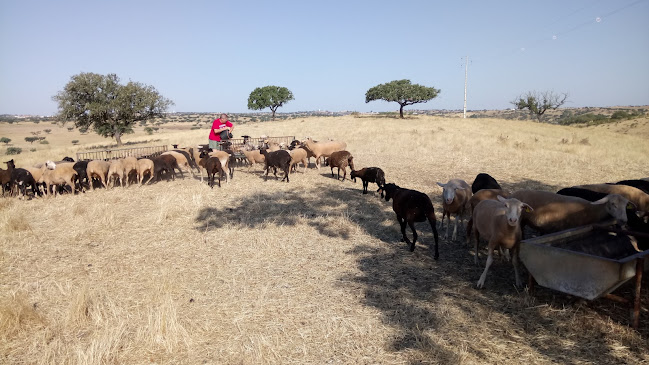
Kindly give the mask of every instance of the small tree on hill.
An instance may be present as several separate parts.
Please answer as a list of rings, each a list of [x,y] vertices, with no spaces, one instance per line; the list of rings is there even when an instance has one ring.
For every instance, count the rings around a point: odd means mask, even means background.
[[[11,139],[6,137],[2,137],[1,139],[0,137],[0,143],[5,143],[3,144],[8,145],[9,142],[11,142]]]
[[[295,99],[291,91],[285,87],[273,86],[266,86],[264,87],[256,88],[251,93],[248,100],[248,109],[255,110],[261,110],[268,107],[272,112],[272,119],[275,120],[275,114],[277,109],[289,101]]]
[[[523,95],[521,95],[515,100],[510,103],[514,104],[519,110],[528,109],[530,113],[537,118],[538,122],[542,122],[543,114],[549,109],[555,110],[564,104],[567,101],[568,93],[557,94],[552,91],[539,92],[531,91]]]
[[[40,139],[39,137],[25,137],[25,141],[30,142],[30,144],[34,144],[32,143]]]
[[[404,106],[411,105],[418,103],[424,103],[438,96],[440,90],[433,87],[427,87],[417,84],[411,84],[410,80],[404,79],[393,81],[373,87],[366,92],[366,103],[376,100],[384,100],[390,102],[397,102],[400,106],[400,118],[403,118],[403,110]]]
[[[131,81],[125,85],[119,84],[119,78],[114,74],[103,75],[92,73],[82,73],[73,76],[63,90],[53,97],[54,101],[58,102],[59,113],[58,117],[64,121],[72,120],[82,133],[92,127],[96,133],[102,136],[115,138],[118,146],[122,146],[121,135],[134,132],[133,127],[136,122],[150,119],[161,115],[174,102],[163,97],[154,87]]]

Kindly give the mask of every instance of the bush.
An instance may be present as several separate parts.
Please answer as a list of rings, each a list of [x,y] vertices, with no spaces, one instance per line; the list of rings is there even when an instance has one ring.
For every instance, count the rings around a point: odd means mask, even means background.
[[[38,149],[35,148],[32,148],[31,147],[30,152],[34,152]]]
[[[5,143],[6,146],[10,141],[11,143],[11,139],[6,137],[2,137],[1,139],[0,137],[0,143]]]
[[[8,155],[17,155],[21,153],[22,151],[22,149],[17,147],[8,147],[5,154]]]
[[[46,134],[50,134],[52,130],[53,129],[45,129],[43,130]]]
[[[605,115],[599,114],[586,113],[581,115],[572,116],[558,120],[558,124],[563,125],[579,124],[580,123],[599,124],[604,123],[608,121],[608,119]]]
[[[611,115],[610,119],[613,120],[619,120],[632,119],[641,116],[635,112],[629,113],[626,111],[616,111]]]
[[[74,145],[77,145],[79,142],[79,140],[73,140],[70,142]]]
[[[74,129],[74,127],[67,127],[68,132],[72,132]]]
[[[45,140],[43,140],[38,143],[42,144],[49,144],[49,141]]]
[[[147,127],[143,130],[149,135],[152,135],[154,131],[152,127]]]

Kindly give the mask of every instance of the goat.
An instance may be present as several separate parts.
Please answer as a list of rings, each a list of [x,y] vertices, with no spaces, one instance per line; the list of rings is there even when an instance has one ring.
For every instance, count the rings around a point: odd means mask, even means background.
[[[370,167],[366,168],[363,168],[359,170],[352,170],[350,175],[350,179],[355,182],[357,177],[362,180],[363,188],[362,194],[367,194],[367,191],[369,183],[372,182],[377,184],[378,188],[377,192],[380,192],[381,199],[384,197],[385,175],[382,169],[377,167]]]
[[[434,239],[434,259],[437,260],[439,256],[438,249],[438,233],[436,227],[436,221],[433,204],[428,196],[421,192],[413,190],[401,188],[393,183],[389,183],[384,186],[386,202],[393,198],[393,210],[396,215],[401,228],[402,240],[409,244],[409,251],[414,251],[417,238],[417,233],[415,229],[414,222],[423,222],[427,219],[433,231]],[[409,240],[406,234],[406,223],[413,232],[413,241]]]

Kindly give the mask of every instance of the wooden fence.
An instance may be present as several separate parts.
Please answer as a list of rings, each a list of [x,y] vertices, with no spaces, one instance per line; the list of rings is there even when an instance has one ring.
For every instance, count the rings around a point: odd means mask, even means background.
[[[92,151],[77,152],[77,161],[92,160],[108,160],[122,158],[131,156],[136,158],[157,156],[168,150],[168,146],[164,145],[163,146],[139,147],[116,149],[112,149]]]

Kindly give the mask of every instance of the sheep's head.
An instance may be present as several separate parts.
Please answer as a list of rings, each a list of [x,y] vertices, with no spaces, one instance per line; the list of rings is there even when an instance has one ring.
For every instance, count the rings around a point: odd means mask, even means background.
[[[352,169],[350,176],[350,179],[355,183],[356,183],[356,179],[357,175],[356,170],[353,169],[353,166]]]
[[[508,225],[514,227],[519,224],[520,217],[523,211],[532,212],[533,210],[528,204],[524,203],[517,199],[506,199],[498,194],[497,199],[505,205],[505,216],[507,220]]]
[[[606,204],[606,212],[616,220],[618,225],[622,226],[626,224],[628,220],[627,213],[626,215],[627,206],[631,204],[633,210],[636,210],[638,208],[634,204],[624,197],[618,194],[610,194],[605,197],[590,204]]]
[[[56,168],[56,164],[52,161],[49,160],[45,162],[45,167],[46,165],[47,169],[54,170]]]
[[[443,202],[446,204],[451,204],[455,198],[456,194],[455,192],[457,188],[455,185],[450,183],[444,184],[437,182],[438,185],[443,188],[443,194],[442,192]]]
[[[199,159],[200,157],[201,159],[206,157],[209,156],[209,151],[205,150],[201,150],[199,155]]]
[[[392,198],[397,189],[400,187],[393,183],[388,183],[390,184],[385,184],[384,188],[383,186],[383,190],[385,193],[385,200],[388,201]]]
[[[14,160],[12,159],[10,160],[5,162],[5,165],[6,163],[8,168],[13,168],[15,167]]]

